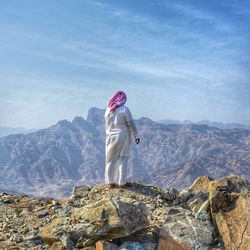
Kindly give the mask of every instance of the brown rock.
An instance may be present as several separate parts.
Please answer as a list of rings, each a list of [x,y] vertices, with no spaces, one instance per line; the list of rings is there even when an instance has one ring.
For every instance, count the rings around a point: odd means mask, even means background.
[[[192,250],[192,247],[188,244],[185,242],[181,241],[177,241],[168,236],[164,237],[166,238],[160,238],[157,250]]]
[[[209,183],[214,180],[214,179],[208,176],[201,176],[199,177],[198,177],[188,189],[189,192],[208,192]]]
[[[144,203],[142,203],[131,201],[131,199],[123,199],[119,200],[115,199],[107,199],[105,198],[93,204],[91,204],[82,208],[77,208],[72,211],[72,217],[79,221],[80,220],[79,235],[90,237],[98,240],[111,239],[127,236],[147,226],[148,223],[147,218],[147,214]]]
[[[88,193],[91,189],[89,186],[85,185],[80,185],[82,186],[78,186],[74,187],[72,197],[77,198],[81,198],[87,195]]]
[[[66,218],[64,217],[59,217],[55,219],[50,223],[44,226],[40,231],[40,235],[42,239],[46,244],[51,245],[55,242],[61,241],[60,240],[60,238],[58,234],[57,233],[59,228],[60,230],[60,225],[61,225],[65,222]]]
[[[209,188],[210,191],[209,196],[212,218],[214,223],[217,227],[226,248],[229,249],[246,250],[250,245],[250,201],[249,183],[242,178],[235,176],[230,176],[211,182]]]
[[[209,187],[208,189],[209,191],[216,190],[223,190],[225,189],[231,192],[240,193],[245,193],[245,194],[249,193],[250,184],[249,183],[247,180],[241,177],[233,175],[229,176],[227,176],[217,180],[212,181],[209,183]]]
[[[230,211],[214,214],[214,218],[216,222],[219,232],[222,237],[225,246],[229,249],[232,247],[231,249],[246,249],[250,246],[250,242],[249,238],[250,234],[249,220],[250,210],[249,211],[250,205],[250,199],[247,200],[242,197],[239,197],[236,202],[236,207]]]

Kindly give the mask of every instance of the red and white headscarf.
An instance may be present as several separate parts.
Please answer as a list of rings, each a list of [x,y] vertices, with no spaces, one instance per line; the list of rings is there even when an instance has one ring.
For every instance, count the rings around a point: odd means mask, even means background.
[[[125,104],[125,103],[127,99],[127,98],[126,94],[122,91],[118,91],[117,93],[112,96],[108,102],[108,106],[110,109],[110,111],[115,111],[115,109]]]

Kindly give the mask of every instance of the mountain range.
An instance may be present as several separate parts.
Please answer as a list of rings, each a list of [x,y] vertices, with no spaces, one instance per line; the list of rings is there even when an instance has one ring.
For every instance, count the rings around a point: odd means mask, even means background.
[[[17,191],[35,195],[46,195],[58,197],[69,196],[73,186],[84,184],[104,183],[105,155],[105,147],[104,110],[96,108],[91,108],[86,119],[82,117],[76,117],[71,121],[63,120],[52,126],[32,133],[11,135],[0,138],[0,189]],[[195,178],[202,175],[206,175],[217,178],[232,174],[239,175],[249,179],[250,157],[250,129],[221,129],[198,124],[164,124],[145,118],[141,118],[135,121],[141,138],[141,143],[136,146],[133,142],[128,174],[128,180],[156,184],[163,188],[172,187],[182,189],[190,185]]]
[[[22,127],[0,127],[0,137],[2,137],[12,134],[26,134],[37,131],[39,129],[26,129]]]
[[[227,123],[212,121],[207,120],[203,120],[198,122],[194,122],[190,120],[182,120],[184,121],[167,119],[163,119],[158,121],[158,122],[164,124],[180,124],[184,125],[195,124],[206,125],[211,127],[215,127],[223,129],[240,128],[250,129],[250,125],[243,124],[239,123]],[[38,130],[39,129],[28,129],[21,127],[0,127],[0,137],[2,137],[13,134],[26,134],[34,132]]]
[[[239,128],[250,129],[250,125],[243,124],[239,123],[227,123],[212,121],[206,120],[202,120],[198,122],[194,122],[190,120],[186,120],[182,121],[178,120],[165,119],[157,121],[160,123],[167,124],[178,124],[187,125],[191,124],[206,125],[210,127],[214,127],[222,129],[230,129]]]

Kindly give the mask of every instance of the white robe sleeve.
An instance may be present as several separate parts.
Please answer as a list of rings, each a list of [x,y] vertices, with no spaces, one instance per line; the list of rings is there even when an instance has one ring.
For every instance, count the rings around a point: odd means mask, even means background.
[[[126,123],[130,130],[132,134],[135,139],[139,137],[137,129],[132,117],[132,115],[129,109],[127,107],[125,110],[125,117]]]

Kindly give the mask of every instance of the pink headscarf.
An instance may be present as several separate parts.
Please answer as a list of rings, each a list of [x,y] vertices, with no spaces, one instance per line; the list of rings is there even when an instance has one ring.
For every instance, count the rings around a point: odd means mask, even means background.
[[[111,97],[108,102],[108,106],[110,109],[110,111],[114,111],[117,108],[125,104],[125,103],[127,99],[127,98],[126,94],[122,91],[119,91]]]

